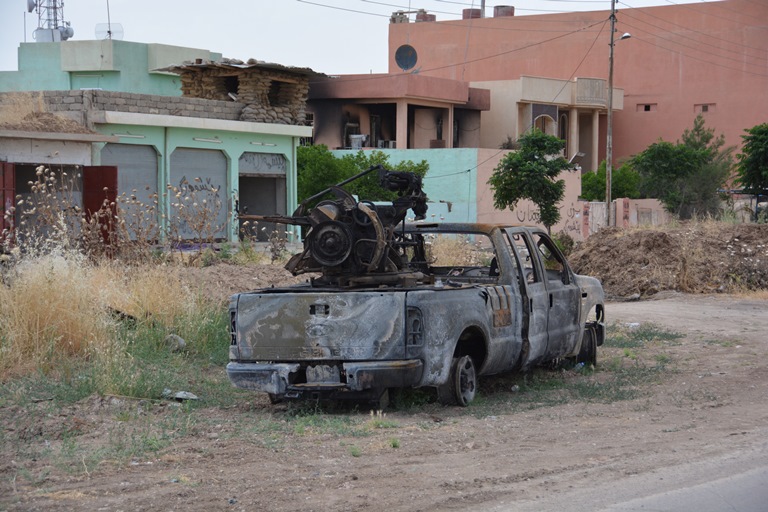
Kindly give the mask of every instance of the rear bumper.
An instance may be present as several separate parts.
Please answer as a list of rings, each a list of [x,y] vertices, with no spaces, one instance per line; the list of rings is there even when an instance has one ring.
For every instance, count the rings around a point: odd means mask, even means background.
[[[306,391],[361,391],[394,387],[407,387],[417,385],[421,380],[423,365],[421,359],[408,360],[361,362],[349,362],[341,364],[341,376],[338,382],[306,382],[305,373],[299,363],[242,363],[230,362],[227,366],[227,374],[233,385],[239,388],[265,392],[281,396],[292,390],[300,394]]]

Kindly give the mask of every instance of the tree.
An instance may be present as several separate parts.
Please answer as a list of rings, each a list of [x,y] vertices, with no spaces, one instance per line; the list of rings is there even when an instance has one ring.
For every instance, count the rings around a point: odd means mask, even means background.
[[[744,192],[759,195],[768,195],[768,123],[764,123],[745,130],[748,135],[741,135],[744,142],[741,152],[738,156],[738,165],[737,170],[739,175],[738,182],[743,186]]]
[[[632,158],[629,163],[641,176],[640,191],[642,196],[657,198],[664,204],[666,209],[684,219],[688,219],[697,214],[716,214],[720,208],[719,192],[731,174],[734,147],[724,147],[725,141],[723,134],[716,137],[713,129],[704,128],[705,120],[701,114],[694,121],[694,127],[690,130],[686,129],[682,136],[682,142],[672,143],[660,140]]]
[[[326,145],[316,145],[312,146],[299,146],[297,154],[297,193],[299,202],[318,193],[332,185],[341,182],[349,176],[348,170],[343,168],[341,163],[328,149]]]
[[[411,172],[423,178],[429,169],[429,165],[426,160],[416,163],[410,160],[400,162],[394,165],[389,163],[389,156],[381,151],[364,151],[360,150],[356,154],[343,156],[341,160],[352,169],[350,176],[363,171],[375,165],[381,165],[391,171]],[[392,201],[397,197],[397,193],[382,188],[379,184],[378,175],[375,171],[351,183],[346,187],[346,189],[361,199],[373,201]]]
[[[629,164],[625,164],[612,171],[611,190],[611,198],[628,198],[635,199],[640,198],[640,176]],[[606,163],[603,161],[596,172],[588,172],[582,175],[582,187],[581,198],[588,201],[605,201]]]
[[[538,206],[540,220],[548,230],[560,220],[560,214],[557,204],[564,197],[565,181],[556,179],[562,171],[569,168],[570,164],[560,154],[565,145],[564,141],[535,129],[519,138],[520,149],[505,156],[494,170],[488,182],[494,192],[494,207],[501,210],[507,208],[513,210],[520,199],[528,199]]]
[[[389,162],[389,156],[381,151],[363,151],[337,158],[323,145],[299,147],[297,159],[297,185],[299,202],[349,178],[375,165],[381,165],[390,170],[412,172],[422,177],[426,175],[430,165],[424,160],[418,163],[408,160],[392,166]],[[357,196],[362,200],[379,201],[392,201],[397,197],[397,193],[381,188],[378,179],[378,173],[373,172],[344,186],[344,189]]]

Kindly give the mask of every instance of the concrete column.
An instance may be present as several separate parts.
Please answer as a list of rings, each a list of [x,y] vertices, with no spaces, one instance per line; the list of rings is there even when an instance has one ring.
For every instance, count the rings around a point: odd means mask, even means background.
[[[453,128],[454,124],[454,106],[451,104],[447,110],[448,113],[447,118],[447,123],[444,124],[443,129],[443,136],[446,141],[446,148],[454,148],[454,132]]]
[[[569,129],[568,138],[568,153],[567,158],[571,158],[579,152],[579,120],[578,109],[574,108],[570,108],[568,119],[569,124],[568,129]]]
[[[404,100],[398,100],[397,104],[396,119],[396,145],[397,149],[408,149],[408,103]]]
[[[593,170],[597,171],[599,164],[599,111],[595,109],[592,114],[592,160],[591,164]]]

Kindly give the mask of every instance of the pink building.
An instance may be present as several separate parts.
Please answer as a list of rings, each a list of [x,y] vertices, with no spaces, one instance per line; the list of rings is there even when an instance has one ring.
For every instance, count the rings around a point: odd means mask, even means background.
[[[541,128],[568,140],[568,154],[584,153],[583,168],[594,168],[605,155],[605,137],[610,11],[522,16],[514,16],[513,8],[498,6],[493,18],[476,18],[477,10],[466,10],[465,19],[457,21],[433,21],[433,16],[420,16],[421,22],[407,23],[407,18],[394,16],[389,31],[390,75],[406,74],[395,60],[396,50],[407,43],[416,51],[419,75],[458,80],[491,91],[490,111],[482,112],[481,147],[497,147],[508,136],[514,139],[537,121]],[[743,131],[768,119],[768,2],[753,0],[729,0],[725,1],[641,8],[624,8],[617,12],[616,38],[627,32],[632,36],[615,44],[614,75],[614,90],[614,163],[637,153],[660,138],[674,142],[701,112],[706,118],[707,126],[725,134],[727,145],[740,145]],[[545,89],[534,82],[546,78]]]

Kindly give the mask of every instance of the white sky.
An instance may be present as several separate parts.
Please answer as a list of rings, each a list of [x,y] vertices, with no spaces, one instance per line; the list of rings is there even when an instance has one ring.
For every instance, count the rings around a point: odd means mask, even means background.
[[[462,9],[480,6],[480,0],[205,0],[64,0],[63,19],[70,22],[75,33],[72,40],[95,40],[95,25],[108,22],[107,3],[112,24],[122,24],[125,41],[156,43],[205,49],[245,61],[250,58],[291,66],[308,67],[326,74],[382,73],[387,71],[387,44],[389,17],[393,11],[423,8],[437,15],[437,21],[460,19]],[[34,42],[32,35],[38,23],[36,12],[26,14],[27,0],[0,0],[0,71],[17,69],[17,48],[25,39],[26,18],[26,42]],[[493,16],[493,5],[515,5],[517,16],[576,11],[610,10],[611,0],[487,0],[486,15]],[[646,6],[701,2],[705,0],[622,0],[617,3],[617,10]]]

